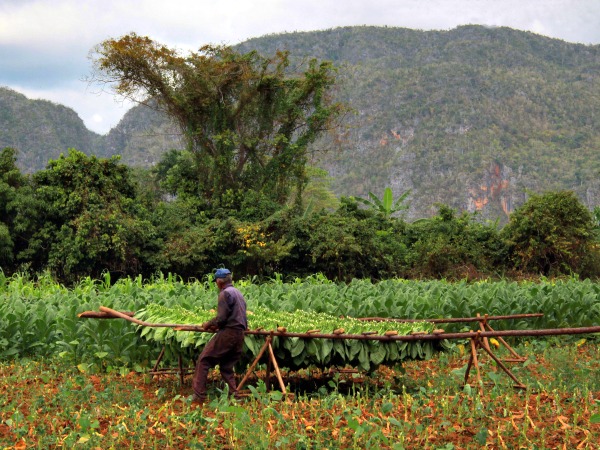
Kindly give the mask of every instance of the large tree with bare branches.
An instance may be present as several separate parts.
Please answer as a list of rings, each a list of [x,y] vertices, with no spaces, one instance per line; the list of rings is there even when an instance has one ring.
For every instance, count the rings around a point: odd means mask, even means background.
[[[226,46],[206,46],[185,55],[174,49],[165,47],[149,38],[132,33],[117,39],[108,39],[97,46],[93,55],[96,81],[110,83],[118,94],[138,102],[156,104],[178,123],[193,156],[194,168],[187,173],[194,173],[199,193],[210,201],[227,194],[242,194],[250,190],[259,192],[282,205],[294,191],[299,197],[306,182],[305,167],[308,155],[308,146],[338,118],[343,107],[331,100],[330,91],[334,84],[335,69],[329,62],[307,61],[300,70],[292,70],[288,52],[278,52],[274,57],[264,57],[255,52],[241,54]]]

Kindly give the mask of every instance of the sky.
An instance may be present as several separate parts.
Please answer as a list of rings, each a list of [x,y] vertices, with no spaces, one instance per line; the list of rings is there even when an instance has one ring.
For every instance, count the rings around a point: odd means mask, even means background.
[[[92,73],[91,50],[105,39],[116,38],[131,32],[148,36],[158,42],[185,52],[209,44],[235,45],[248,39],[275,33],[321,30],[344,26],[363,25],[400,27],[423,30],[447,30],[466,24],[505,26],[575,43],[600,45],[600,0],[193,0],[0,0],[0,87],[7,87],[26,95],[29,99],[44,99],[73,108],[91,131],[104,134],[114,127],[132,105],[124,102],[107,89],[86,81]]]

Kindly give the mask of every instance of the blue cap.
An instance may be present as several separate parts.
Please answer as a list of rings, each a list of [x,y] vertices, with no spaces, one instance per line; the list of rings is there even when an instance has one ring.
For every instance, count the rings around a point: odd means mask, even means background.
[[[214,275],[214,277],[215,279],[220,278],[226,278],[228,274],[229,276],[231,273],[228,269],[224,268],[220,268],[218,269],[217,269]]]

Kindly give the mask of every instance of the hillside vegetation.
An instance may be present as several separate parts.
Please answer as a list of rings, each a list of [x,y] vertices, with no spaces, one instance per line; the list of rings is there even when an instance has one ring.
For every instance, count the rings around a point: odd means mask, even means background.
[[[345,128],[314,143],[317,164],[329,171],[336,195],[366,196],[370,191],[379,194],[388,186],[398,193],[410,190],[408,218],[429,217],[437,212],[436,202],[461,210],[482,211],[484,217],[506,221],[509,213],[524,202],[530,192],[573,190],[588,209],[600,204],[600,135],[599,131],[600,89],[598,78],[600,47],[574,44],[508,28],[487,28],[480,26],[464,26],[448,31],[421,31],[397,28],[367,27],[348,27],[315,32],[279,34],[252,39],[237,46],[240,51],[256,50],[266,55],[285,48],[296,61],[312,56],[331,61],[339,68],[336,99],[347,103],[355,113],[348,115]],[[181,148],[176,129],[160,114],[141,106],[131,109],[107,136],[97,137],[68,124],[77,122],[79,118],[62,115],[56,123],[57,112],[38,118],[47,103],[38,102],[29,109],[41,112],[16,119],[15,107],[0,115],[0,146],[13,146],[20,150],[18,164],[28,172],[42,169],[46,160],[69,147],[103,156],[120,154],[126,164],[147,167],[157,163],[168,149]],[[12,98],[3,89],[1,98]]]
[[[103,137],[87,129],[81,119],[72,109],[46,100],[31,100],[21,94],[6,88],[0,87],[0,149],[7,147],[12,147],[19,150],[19,166],[25,173],[31,173],[45,168],[50,159],[55,159],[69,148],[80,148],[88,154],[97,154],[103,157]]]
[[[599,121],[594,116],[600,108],[600,87],[597,76],[600,65],[600,46],[582,46],[511,29],[465,26],[449,31],[416,31],[404,29],[365,27],[342,28],[316,33],[297,33],[253,39],[241,46],[244,50],[255,48],[268,53],[283,47],[296,55],[309,54],[331,60],[341,67],[339,97],[358,111],[342,144],[342,152],[322,161],[335,177],[334,190],[339,193],[365,196],[368,191],[381,192],[386,185],[400,191],[413,190],[411,215],[418,217],[432,211],[437,201],[464,210],[484,209],[489,217],[503,217],[526,199],[526,191],[573,189],[590,207],[599,203]]]

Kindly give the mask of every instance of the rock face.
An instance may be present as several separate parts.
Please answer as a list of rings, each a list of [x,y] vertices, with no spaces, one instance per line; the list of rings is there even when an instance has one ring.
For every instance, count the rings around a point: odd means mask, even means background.
[[[485,174],[480,185],[468,188],[467,193],[467,210],[471,212],[482,211],[493,207],[499,208],[507,218],[513,210],[515,203],[521,203],[521,199],[515,198],[514,186],[518,185],[518,181],[509,167],[501,165],[497,163],[493,163]]]
[[[510,29],[467,26],[448,31],[424,31],[375,27],[348,27],[318,32],[271,35],[250,40],[236,47],[241,52],[256,50],[268,56],[278,50],[289,50],[296,67],[309,57],[332,61],[339,68],[335,99],[352,107],[343,127],[315,142],[313,163],[327,170],[333,178],[332,188],[337,195],[366,197],[370,191],[379,195],[389,186],[397,196],[410,189],[408,220],[436,214],[440,202],[462,211],[479,211],[482,217],[505,222],[510,213],[524,202],[529,194],[555,190],[573,190],[589,209],[600,204],[600,79],[600,46],[583,46]],[[23,118],[27,126],[16,128],[20,112],[12,108],[8,115],[0,110],[0,145],[13,145],[21,151],[19,163],[29,171],[38,170],[52,154],[73,147],[102,156],[120,154],[124,163],[146,167],[154,165],[167,150],[184,147],[178,130],[164,115],[140,106],[131,109],[115,129],[103,138],[81,130],[81,121],[64,113],[56,123],[58,105],[53,105],[52,113],[43,113],[39,102],[34,109],[39,111]],[[30,151],[34,141],[48,139]],[[69,129],[74,133],[71,138],[64,137]]]
[[[143,106],[137,106],[128,111],[118,125],[109,132],[104,141],[105,153],[110,155],[119,154],[123,163],[133,166],[144,167],[151,167],[160,161],[164,153],[172,149],[182,149],[184,145],[180,130],[165,115],[154,109]]]

